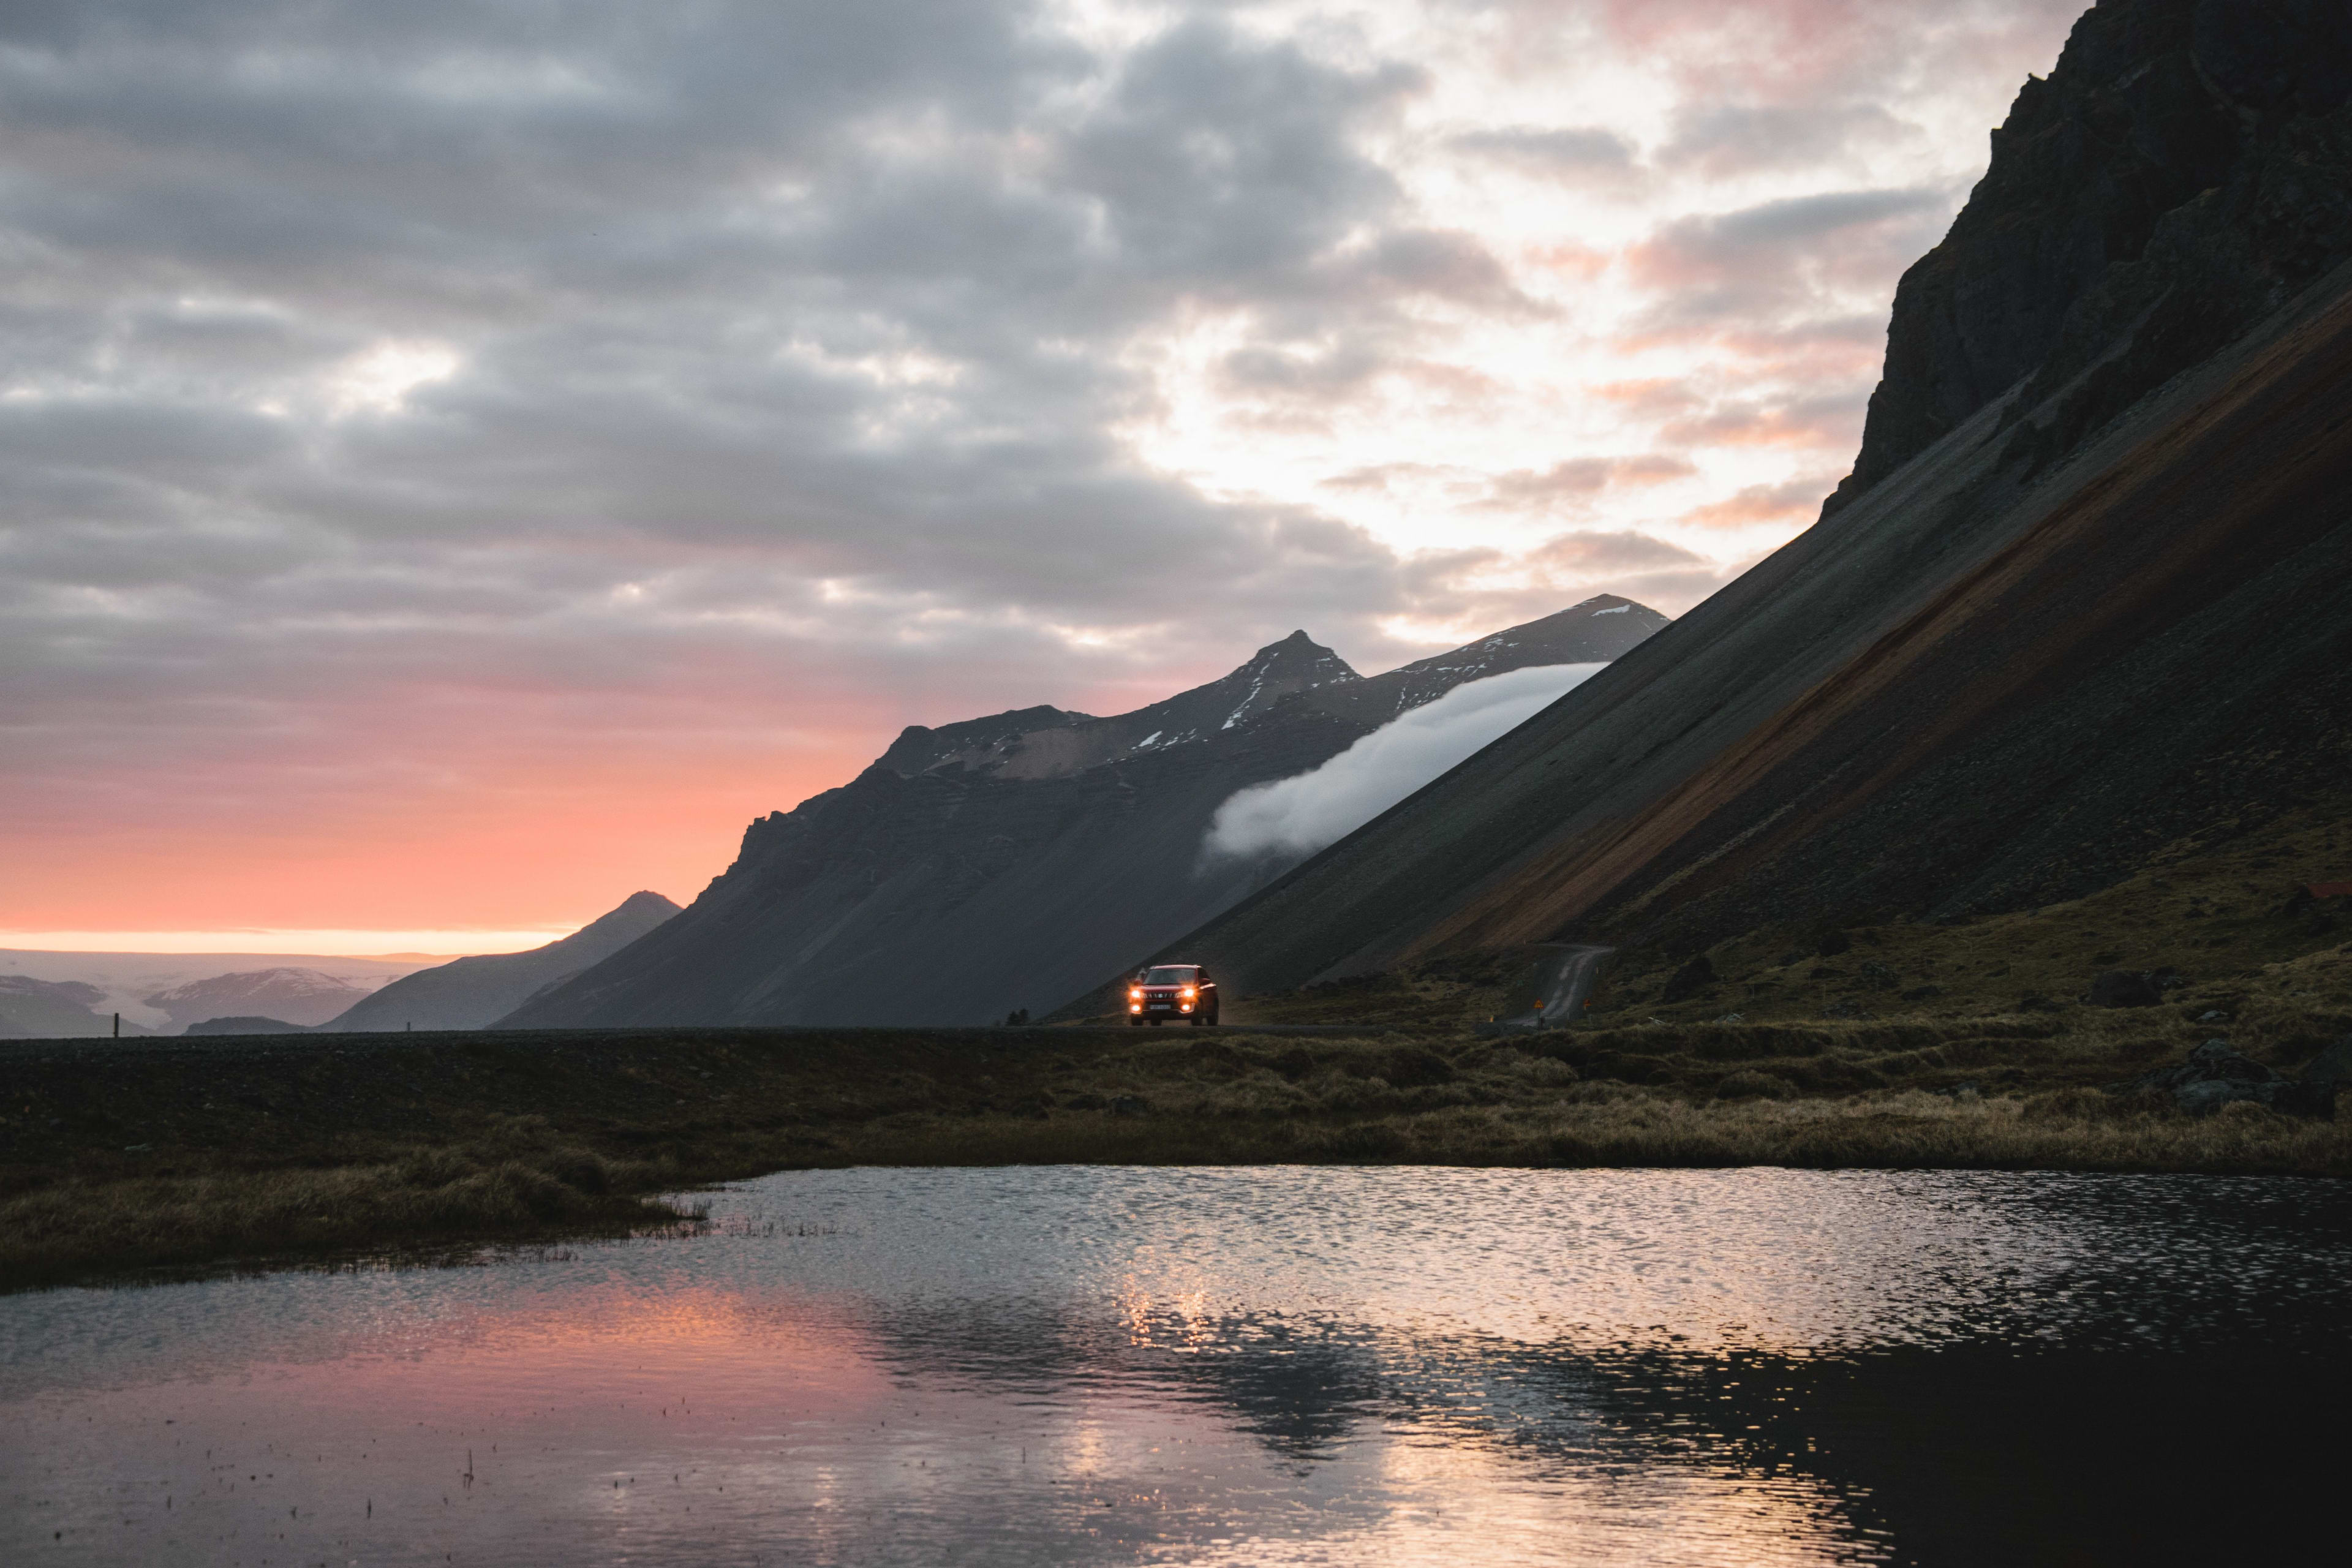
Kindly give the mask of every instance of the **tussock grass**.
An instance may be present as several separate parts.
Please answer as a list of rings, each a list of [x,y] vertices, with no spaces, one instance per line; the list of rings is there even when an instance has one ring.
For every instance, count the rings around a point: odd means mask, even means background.
[[[224,1170],[201,1174],[99,1179],[71,1173],[0,1202],[0,1279],[32,1284],[109,1267],[166,1267],[243,1256],[291,1257],[425,1245],[439,1240],[624,1230],[677,1225],[691,1216],[641,1194],[675,1183],[675,1173],[657,1166],[609,1162],[586,1148],[520,1150],[426,1147],[400,1159],[311,1169]]]
[[[1697,1058],[1654,1055],[1659,1083],[1583,1077],[1563,1058],[1475,1039],[1410,1047],[1412,1057],[1437,1057],[1454,1070],[1448,1080],[1401,1086],[1381,1076],[1402,1054],[1391,1040],[1318,1041],[1312,1051],[1279,1040],[1239,1041],[1201,1064],[1170,1049],[1130,1052],[1087,1080],[1080,1100],[1109,1089],[1149,1109],[1127,1118],[1091,1112],[950,1118],[909,1114],[869,1127],[820,1163],[983,1164],[1013,1163],[1415,1163],[1521,1165],[1741,1165],[1957,1167],[2352,1173],[2352,1124],[2282,1118],[2256,1108],[2201,1121],[2080,1085],[2021,1092],[1878,1087],[1856,1093],[1809,1094],[1797,1079],[1825,1057],[1862,1065],[1888,1059],[1885,1028],[1860,1028],[1804,1056],[1755,1058],[1727,1071]],[[1538,1037],[1524,1043],[1576,1053],[1586,1042]],[[1974,1043],[1966,1039],[1892,1054],[1904,1059]],[[1601,1070],[1638,1065],[1603,1055]],[[2015,1038],[2046,1026],[2019,1020]],[[1949,1064],[1916,1072],[1949,1079]]]

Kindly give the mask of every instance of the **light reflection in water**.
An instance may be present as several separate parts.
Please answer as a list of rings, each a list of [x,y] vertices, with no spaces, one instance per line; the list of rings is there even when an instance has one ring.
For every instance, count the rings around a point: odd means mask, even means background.
[[[0,1298],[0,1560],[104,1563],[1805,1563],[1892,1561],[2130,1561],[2148,1554],[2140,1494],[2168,1484],[2144,1463],[2081,1508],[2033,1491],[2055,1455],[2228,1423],[2251,1387],[2336,1388],[2346,1381],[2336,1323],[2352,1205],[2333,1184],[1967,1174],[1065,1169],[783,1173],[721,1194],[712,1236],[593,1246],[474,1268],[303,1274]]]

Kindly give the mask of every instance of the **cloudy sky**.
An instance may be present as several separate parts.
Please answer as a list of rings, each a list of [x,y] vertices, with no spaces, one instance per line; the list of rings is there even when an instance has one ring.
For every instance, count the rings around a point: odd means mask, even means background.
[[[1957,210],[2019,83],[2052,63],[2080,0],[1569,0],[1152,5],[809,0],[337,4],[331,0],[13,0],[0,29],[0,944],[113,946],[138,933],[341,932],[344,948],[501,946],[487,933],[568,930],[645,886],[687,900],[727,861],[745,820],[847,779],[902,727],[1042,702],[1111,713],[1211,677],[1299,626],[1370,673],[1605,589],[1677,613],[1803,526],[1852,458],[1895,279]]]

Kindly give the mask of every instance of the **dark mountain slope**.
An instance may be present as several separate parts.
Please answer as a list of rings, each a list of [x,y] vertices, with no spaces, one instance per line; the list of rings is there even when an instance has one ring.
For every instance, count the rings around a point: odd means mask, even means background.
[[[2012,907],[2110,879],[2156,836],[2194,831],[2293,795],[2295,778],[2339,765],[2345,636],[2343,530],[2352,487],[2352,274],[2335,271],[2230,346],[2101,423],[2097,366],[2159,366],[2179,342],[2147,343],[2161,311],[2133,316],[2091,356],[2094,369],[2061,378],[2068,343],[1820,525],[1511,735],[1169,951],[1223,964],[1237,984],[1264,989],[1370,969],[1438,948],[1502,945],[1605,928],[1693,943],[1745,923],[1869,909],[1921,915]],[[2270,246],[2341,231],[2352,179],[2341,108],[2241,127],[2242,157],[2258,161],[2292,143],[2306,222],[2179,229],[2178,260],[2154,248],[2102,274],[2095,290],[2167,292],[2169,276],[2286,275]],[[1953,233],[2000,231],[1997,188],[1980,190]],[[1928,395],[1891,347],[1885,403]],[[2073,46],[2050,88],[2072,91]]]
[[[699,1023],[976,1023],[1064,997],[1124,958],[1216,914],[1271,873],[1262,863],[1199,867],[1201,837],[1217,808],[1238,789],[1313,769],[1402,710],[1470,680],[1527,666],[1607,660],[1643,640],[1664,619],[1628,601],[1605,596],[1446,655],[1367,679],[1301,632],[1265,648],[1229,676],[1128,714],[1101,719],[1037,708],[937,729],[911,728],[853,783],[751,825],[737,861],[677,921],[505,1019],[515,1027]]]
[[[523,952],[471,956],[413,973],[383,987],[320,1027],[328,1032],[476,1028],[488,1026],[541,990],[580,972],[633,942],[679,912],[679,906],[658,893],[639,890],[612,910],[567,937]]]

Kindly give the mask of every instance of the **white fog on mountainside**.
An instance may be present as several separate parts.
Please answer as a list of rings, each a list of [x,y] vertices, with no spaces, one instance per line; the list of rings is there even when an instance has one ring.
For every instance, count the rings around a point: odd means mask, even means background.
[[[1237,792],[1220,807],[1202,839],[1202,861],[1267,855],[1305,856],[1341,838],[1523,722],[1607,665],[1596,662],[1526,668],[1468,683],[1394,720],[1310,772]]]

